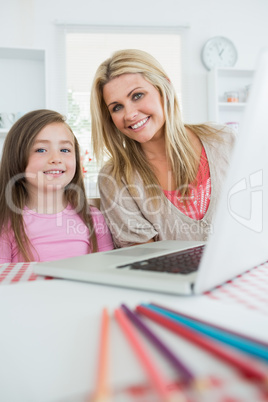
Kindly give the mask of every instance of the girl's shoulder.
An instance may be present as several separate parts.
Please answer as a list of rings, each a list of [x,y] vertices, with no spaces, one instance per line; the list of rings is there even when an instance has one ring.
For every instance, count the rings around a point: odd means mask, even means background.
[[[95,215],[101,214],[101,212],[97,207],[93,205],[89,205],[90,211],[92,215],[97,214]]]
[[[15,237],[13,229],[10,221],[5,225],[6,226],[1,228],[0,237],[0,239],[4,239],[8,241],[12,241],[14,238]]]
[[[98,223],[103,221],[104,219],[104,217],[102,213],[97,207],[90,205],[90,212],[94,222]]]

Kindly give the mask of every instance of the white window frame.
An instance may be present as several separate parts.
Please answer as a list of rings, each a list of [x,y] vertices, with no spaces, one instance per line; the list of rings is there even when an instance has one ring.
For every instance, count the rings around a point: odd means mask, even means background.
[[[123,33],[136,34],[177,34],[181,36],[181,76],[181,84],[180,101],[185,117],[187,114],[187,92],[188,82],[187,78],[188,62],[187,34],[189,26],[185,24],[177,26],[166,27],[142,26],[106,26],[102,25],[98,26],[85,24],[69,23],[57,21],[56,24],[59,31],[59,44],[62,43],[58,48],[60,53],[59,57],[61,60],[59,64],[63,69],[60,82],[61,92],[61,112],[67,116],[68,112],[67,94],[68,90],[67,86],[66,63],[66,34],[71,32],[74,33],[114,33],[125,34]],[[85,179],[87,192],[90,197],[98,197],[98,190],[96,185],[98,170],[97,166],[95,170],[87,174],[86,181]],[[165,63],[158,59],[161,63],[165,70]]]

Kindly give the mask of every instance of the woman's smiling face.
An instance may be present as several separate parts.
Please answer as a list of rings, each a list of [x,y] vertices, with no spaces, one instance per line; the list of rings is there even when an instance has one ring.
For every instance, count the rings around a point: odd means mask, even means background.
[[[143,78],[141,74],[124,74],[113,79],[104,86],[103,91],[104,100],[109,110],[112,119],[116,127],[126,136],[142,144],[146,143],[154,138],[164,135],[164,130],[165,118],[163,108],[163,100],[158,90],[151,84]]]

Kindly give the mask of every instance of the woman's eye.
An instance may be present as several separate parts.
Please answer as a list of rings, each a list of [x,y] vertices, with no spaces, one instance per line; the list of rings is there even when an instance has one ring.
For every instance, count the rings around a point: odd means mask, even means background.
[[[143,95],[143,93],[135,93],[133,96],[133,100],[139,100]]]
[[[116,105],[112,108],[112,112],[116,112],[120,110],[122,107],[122,105],[118,104]]]

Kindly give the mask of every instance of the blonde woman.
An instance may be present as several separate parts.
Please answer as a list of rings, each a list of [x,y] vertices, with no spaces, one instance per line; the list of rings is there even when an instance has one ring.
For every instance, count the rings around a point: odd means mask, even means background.
[[[132,49],[116,52],[98,67],[93,83],[91,97],[92,133],[94,153],[99,161],[109,157],[99,173],[99,187],[101,199],[101,208],[111,232],[116,247],[122,247],[159,240],[206,240],[213,227],[212,222],[223,179],[227,168],[234,139],[233,133],[226,127],[207,124],[192,125],[183,123],[177,97],[172,83],[160,64],[149,54],[143,51]]]

